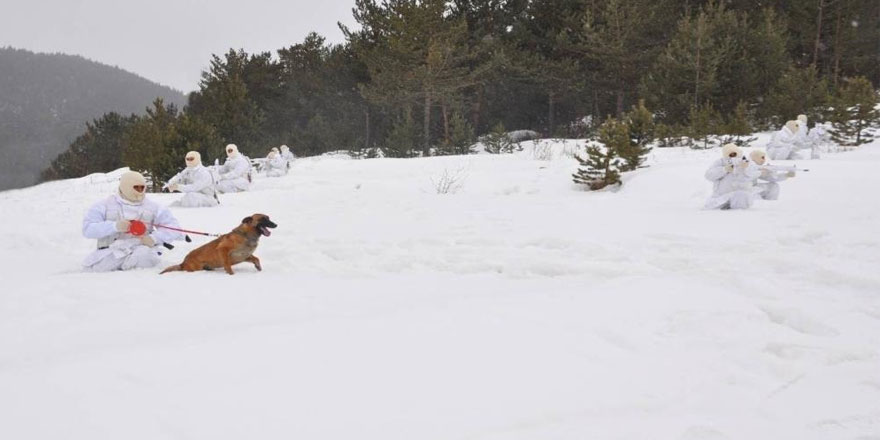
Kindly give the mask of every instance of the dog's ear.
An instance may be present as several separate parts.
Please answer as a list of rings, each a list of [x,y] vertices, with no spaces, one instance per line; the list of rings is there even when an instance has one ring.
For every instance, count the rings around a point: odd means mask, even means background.
[[[241,223],[250,223],[252,221],[252,217],[250,216],[248,216],[243,219]]]

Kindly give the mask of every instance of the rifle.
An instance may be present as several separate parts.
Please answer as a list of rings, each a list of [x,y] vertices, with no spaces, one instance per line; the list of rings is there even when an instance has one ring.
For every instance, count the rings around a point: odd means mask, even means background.
[[[795,165],[786,166],[784,165],[770,165],[768,164],[760,166],[760,169],[775,172],[794,172],[801,171],[806,172],[810,171],[809,169],[799,168]]]

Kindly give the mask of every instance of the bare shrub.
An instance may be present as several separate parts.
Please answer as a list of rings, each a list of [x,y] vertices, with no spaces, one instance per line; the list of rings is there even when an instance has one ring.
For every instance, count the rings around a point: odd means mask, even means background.
[[[534,160],[545,161],[549,161],[553,159],[553,154],[552,143],[545,141],[536,141],[534,144],[534,148],[532,152],[532,157]]]
[[[435,175],[429,177],[432,186],[436,193],[437,194],[454,194],[462,188],[467,176],[467,168],[464,166],[460,166],[452,169],[448,168],[444,168],[443,171]]]

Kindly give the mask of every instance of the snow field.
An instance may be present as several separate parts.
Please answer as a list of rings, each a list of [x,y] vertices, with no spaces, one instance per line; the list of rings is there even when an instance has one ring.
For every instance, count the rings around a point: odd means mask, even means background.
[[[332,158],[299,159],[286,178],[257,180],[251,192],[225,196],[217,209],[172,209],[184,228],[225,233],[254,211],[268,214],[279,226],[257,249],[264,272],[242,263],[231,277],[222,272],[156,275],[160,269],[104,274],[81,273],[78,263],[95,246],[78,231],[85,208],[114,189],[113,176],[95,176],[0,193],[0,266],[3,270],[0,298],[0,438],[30,439],[281,438],[472,439],[880,439],[880,197],[880,144],[799,164],[812,170],[782,184],[782,198],[739,213],[700,210],[711,189],[703,173],[718,151],[654,150],[650,167],[629,175],[619,192],[585,193],[571,185],[573,140],[552,144],[553,160],[536,160],[535,141],[515,155],[363,160]],[[456,194],[437,194],[430,178],[457,170],[465,178]],[[175,264],[206,239],[197,236],[163,255],[163,265]],[[170,204],[178,195],[150,194],[161,203]]]

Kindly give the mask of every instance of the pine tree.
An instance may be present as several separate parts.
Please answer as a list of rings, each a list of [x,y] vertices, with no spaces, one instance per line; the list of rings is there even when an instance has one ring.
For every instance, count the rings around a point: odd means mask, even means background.
[[[692,147],[706,149],[711,147],[709,140],[710,135],[718,134],[721,120],[721,116],[710,102],[706,102],[704,105],[692,107],[689,113],[689,117],[690,123],[688,129],[689,135],[695,142]],[[699,147],[699,141],[702,141],[702,147]]]
[[[583,158],[578,155],[574,155],[580,166],[573,176],[574,183],[587,185],[591,190],[597,190],[620,183],[620,170],[623,164],[617,150],[622,147],[626,148],[631,142],[626,124],[620,122],[613,118],[609,118],[599,129],[599,142],[603,143],[603,146],[587,146],[587,157]]]
[[[820,77],[816,69],[810,65],[805,68],[792,67],[786,70],[774,85],[767,98],[758,110],[761,119],[775,126],[781,126],[787,121],[793,119],[799,114],[805,114],[810,118],[816,120],[823,116],[824,108],[827,104],[829,99],[827,82]]]
[[[370,80],[366,67],[357,56],[354,44],[330,45],[317,33],[309,33],[302,42],[277,51],[280,74],[279,97],[267,105],[265,123],[261,125],[266,132],[264,137],[276,144],[284,143],[293,147],[301,154],[317,154],[342,148],[352,151],[368,151],[377,143],[377,139],[384,139],[385,122],[376,107],[365,100],[359,89]]]
[[[675,146],[677,144],[676,140],[679,136],[680,130],[675,127],[662,123],[657,123],[655,126],[654,133],[658,143],[658,147],[663,148],[667,148]]]
[[[147,114],[139,118],[127,132],[123,154],[123,162],[133,170],[144,173],[151,180],[153,191],[158,192],[163,182],[173,176],[181,158],[187,152],[181,148],[175,149],[179,144],[178,134],[175,125],[177,114],[176,106],[170,105],[166,106],[161,99],[157,99],[151,108],[147,108]]]
[[[414,148],[417,144],[417,128],[415,122],[412,117],[411,112],[407,111],[403,116],[397,119],[387,137],[385,141],[383,150],[386,156],[399,158],[412,157]]]
[[[340,149],[340,144],[338,140],[333,126],[322,113],[313,110],[310,117],[304,127],[299,130],[293,144],[299,147],[299,151],[306,155],[314,155],[329,151]]]
[[[170,146],[171,149],[178,151],[199,151],[203,164],[211,164],[217,159],[225,158],[225,145],[222,140],[213,127],[197,117],[187,113],[182,113],[175,122],[175,129],[178,135],[176,140],[181,147],[174,146]],[[177,162],[172,161],[173,164],[172,169],[182,164],[179,157],[176,157]]]
[[[253,154],[261,148],[262,138],[261,128],[265,117],[246,81],[247,75],[255,75],[248,65],[253,58],[243,51],[230,50],[223,58],[213,55],[208,71],[203,72],[199,91],[191,94],[189,98],[188,111],[213,127],[225,143],[235,143],[244,154]],[[259,64],[266,63],[261,55],[255,62]],[[260,88],[267,89],[268,85]]]
[[[630,141],[626,146],[621,146],[619,153],[620,157],[624,160],[624,166],[621,171],[630,171],[642,167],[646,159],[646,155],[653,149],[648,145],[654,140],[655,125],[653,119],[653,115],[644,105],[644,101],[640,100],[637,106],[633,106],[630,112],[624,114],[624,123],[627,129],[629,135]]]
[[[749,120],[748,107],[744,101],[740,101],[737,105],[733,113],[720,131],[728,137],[721,143],[734,143],[741,146],[746,145],[755,140],[756,138],[750,136],[754,131],[752,126]]]
[[[199,151],[203,156],[203,161],[208,162],[221,156],[222,144],[213,127],[195,117],[179,113],[174,105],[166,105],[158,98],[148,110],[146,115],[137,119],[126,132],[122,154],[123,163],[133,170],[140,171],[150,178],[153,191],[159,191],[162,185],[182,168],[184,155],[189,151]]]
[[[475,84],[475,74],[471,63],[473,56],[466,44],[468,34],[467,23],[464,18],[453,16],[445,0],[397,0],[378,3],[372,0],[358,0],[354,11],[356,21],[363,27],[358,34],[347,32],[347,36],[358,44],[358,55],[368,69],[371,81],[361,88],[364,97],[375,104],[393,108],[417,106],[422,114],[422,152],[427,154],[432,143],[432,115],[437,102]]]
[[[584,88],[587,79],[580,64],[581,55],[573,50],[577,30],[579,26],[580,12],[584,6],[582,0],[530,0],[511,28],[507,48],[507,74],[516,77],[524,87],[519,91],[528,99],[524,103],[535,110],[529,123],[533,127],[541,127],[546,136],[554,136],[559,132],[561,115],[571,112],[572,107],[583,101],[577,96]],[[497,108],[503,115],[513,108]],[[537,113],[538,109],[545,110],[544,117]],[[502,116],[498,115],[495,120],[500,120]]]
[[[534,114],[540,109],[530,106],[504,105],[508,103],[519,103],[526,99],[524,89],[529,87],[521,77],[513,72],[513,67],[519,58],[514,53],[518,52],[513,43],[524,20],[524,12],[528,5],[529,0],[451,0],[451,15],[453,19],[463,18],[467,22],[468,35],[466,40],[467,50],[472,56],[467,62],[475,86],[459,91],[463,107],[458,110],[463,113],[471,127],[477,132],[484,132],[490,129],[488,115],[494,108],[507,108],[508,112],[497,112],[492,116],[500,117],[509,125],[520,125],[512,121],[520,118],[522,113]]]
[[[877,108],[878,98],[870,82],[863,76],[850,79],[845,79],[843,85],[833,100],[833,109],[829,118],[833,126],[831,131],[832,139],[840,145],[845,146],[858,146],[873,141],[873,136],[867,129],[871,127],[876,127],[880,121],[880,112]]]
[[[679,22],[675,33],[664,51],[658,58],[654,65],[643,78],[640,87],[641,95],[653,109],[660,111],[665,122],[677,122],[686,120],[690,109],[729,90],[724,88],[719,77],[722,64],[731,61],[736,45],[735,36],[727,31],[738,27],[738,22],[735,14],[725,8],[724,3],[709,2],[705,7],[701,7],[695,17],[686,14]]]
[[[470,154],[472,145],[474,144],[475,138],[474,132],[469,123],[459,111],[453,112],[449,122],[450,130],[449,136],[442,144],[440,150],[440,154],[450,154],[455,155]]]
[[[785,25],[776,12],[771,7],[747,12],[727,12],[719,22],[713,23],[714,31],[732,38],[729,55],[721,60],[717,72],[718,91],[711,99],[716,109],[723,114],[732,114],[738,103],[743,101],[750,105],[761,103],[774,87],[777,81],[787,70],[791,64],[791,59],[786,50],[787,38],[785,34]]]
[[[670,2],[658,0],[608,0],[587,5],[581,20],[580,31],[575,38],[573,50],[585,55],[589,70],[594,73],[592,86],[600,88],[614,97],[614,116],[621,117],[624,112],[627,92],[636,90],[642,73],[650,68],[663,46],[657,41],[664,41],[669,32],[668,28],[674,25],[673,16],[664,12],[672,6]]]
[[[485,135],[482,140],[486,151],[493,154],[506,154],[521,150],[521,146],[513,142],[505,128],[502,122],[498,122],[493,128],[491,132]]]
[[[690,108],[710,100],[716,109],[725,114],[732,113],[740,100],[750,105],[761,102],[791,63],[786,47],[786,37],[783,24],[775,12],[769,8],[756,11],[736,11],[728,7],[728,0],[710,0],[702,5],[694,16],[686,15],[680,20],[675,33],[664,51],[642,79],[640,90],[650,107],[660,114],[664,122],[679,123],[685,120]]]

